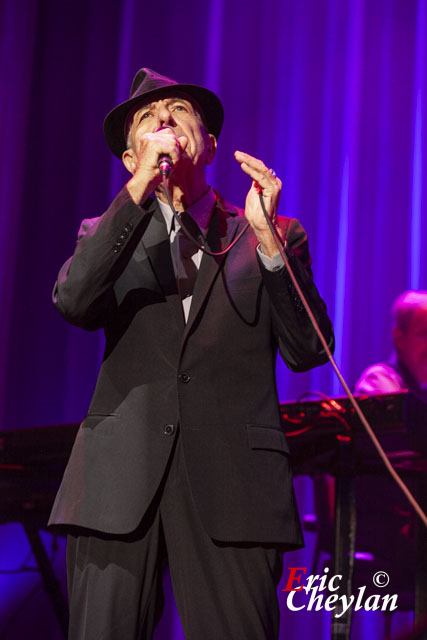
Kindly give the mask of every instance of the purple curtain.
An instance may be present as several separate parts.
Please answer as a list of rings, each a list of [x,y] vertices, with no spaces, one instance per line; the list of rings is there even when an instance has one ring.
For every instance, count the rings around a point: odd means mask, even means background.
[[[336,359],[351,386],[367,365],[387,357],[391,347],[389,309],[394,298],[407,287],[427,289],[426,241],[427,149],[426,0],[249,0],[246,4],[235,0],[186,1],[162,6],[135,0],[107,3],[100,0],[2,0],[0,7],[0,205],[2,249],[0,253],[1,326],[0,357],[0,424],[4,429],[78,421],[85,415],[102,355],[103,337],[67,326],[50,303],[51,290],[59,267],[71,253],[81,218],[100,215],[127,176],[102,139],[102,121],[108,110],[126,98],[135,71],[145,65],[181,81],[205,85],[217,92],[224,103],[226,118],[210,180],[231,201],[242,206],[249,182],[232,157],[237,148],[262,158],[284,180],[281,213],[299,218],[309,233],[315,278],[333,320],[337,337]],[[35,625],[44,640],[59,638],[58,629],[43,589],[36,590],[37,574],[0,574],[0,635],[7,625],[7,638],[33,637]],[[305,374],[290,374],[280,361],[277,368],[280,399],[290,401],[309,390],[338,395],[343,393],[330,365]],[[328,614],[288,611],[283,603],[281,638],[328,638]],[[21,566],[29,550],[18,525],[0,525],[0,571]],[[380,612],[355,616],[354,639],[380,638],[384,631]],[[286,556],[285,566],[311,566],[314,536],[308,533],[306,550]],[[299,477],[296,484],[301,514],[312,511],[311,480]],[[169,609],[158,633],[158,639],[181,637],[175,612]],[[63,546],[61,542],[55,563],[63,581]],[[394,615],[394,629],[406,623],[408,618]],[[45,534],[46,547],[51,549],[51,536]]]

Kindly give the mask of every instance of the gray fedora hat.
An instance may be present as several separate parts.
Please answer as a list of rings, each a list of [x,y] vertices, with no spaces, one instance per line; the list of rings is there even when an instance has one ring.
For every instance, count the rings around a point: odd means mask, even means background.
[[[120,158],[127,147],[125,136],[125,127],[127,118],[131,110],[143,99],[167,96],[171,96],[171,89],[183,92],[195,100],[203,113],[208,131],[218,138],[221,130],[224,116],[222,103],[216,95],[209,90],[199,86],[188,84],[180,84],[170,78],[163,76],[148,68],[142,68],[137,73],[133,81],[130,93],[130,98],[113,109],[106,117],[104,121],[104,135],[108,145],[114,154]]]

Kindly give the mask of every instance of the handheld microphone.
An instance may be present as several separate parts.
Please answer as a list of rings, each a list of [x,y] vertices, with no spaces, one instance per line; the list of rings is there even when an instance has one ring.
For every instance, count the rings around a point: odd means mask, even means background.
[[[165,154],[160,154],[158,160],[158,166],[162,178],[167,178],[169,175],[173,164],[171,159],[169,155]],[[163,126],[156,129],[156,132],[166,129],[171,129],[167,126]]]
[[[162,178],[167,178],[169,175],[173,165],[172,161],[169,155],[165,154],[161,154],[159,155],[158,164],[157,162],[158,166]]]

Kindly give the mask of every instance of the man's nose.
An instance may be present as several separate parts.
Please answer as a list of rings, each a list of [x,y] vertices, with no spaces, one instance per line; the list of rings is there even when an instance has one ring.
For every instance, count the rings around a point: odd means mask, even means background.
[[[173,126],[175,123],[173,119],[172,114],[169,109],[168,107],[164,106],[159,110],[158,114],[159,122],[159,126]]]

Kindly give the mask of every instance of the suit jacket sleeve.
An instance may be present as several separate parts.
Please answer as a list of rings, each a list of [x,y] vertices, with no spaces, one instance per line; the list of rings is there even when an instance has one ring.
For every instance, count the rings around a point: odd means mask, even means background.
[[[100,217],[83,221],[80,227],[77,244],[74,254],[62,267],[53,291],[53,302],[62,315],[72,324],[89,330],[93,330],[105,326],[107,311],[112,309],[116,304],[113,288],[114,283],[123,271],[141,237],[144,227],[144,218],[148,222],[147,210],[135,204],[125,186],[115,198],[106,212]]]
[[[305,371],[328,361],[327,356],[293,285],[285,265],[279,269],[274,271],[267,270],[258,257],[264,283],[270,298],[273,328],[277,340],[280,353],[287,366],[292,370],[298,372]],[[311,268],[311,258],[309,253],[306,233],[298,221],[294,219],[281,219],[279,223],[283,226],[288,242],[288,261],[305,296],[330,350],[334,350],[334,339],[332,326],[326,311],[326,307],[318,292],[313,280]]]

